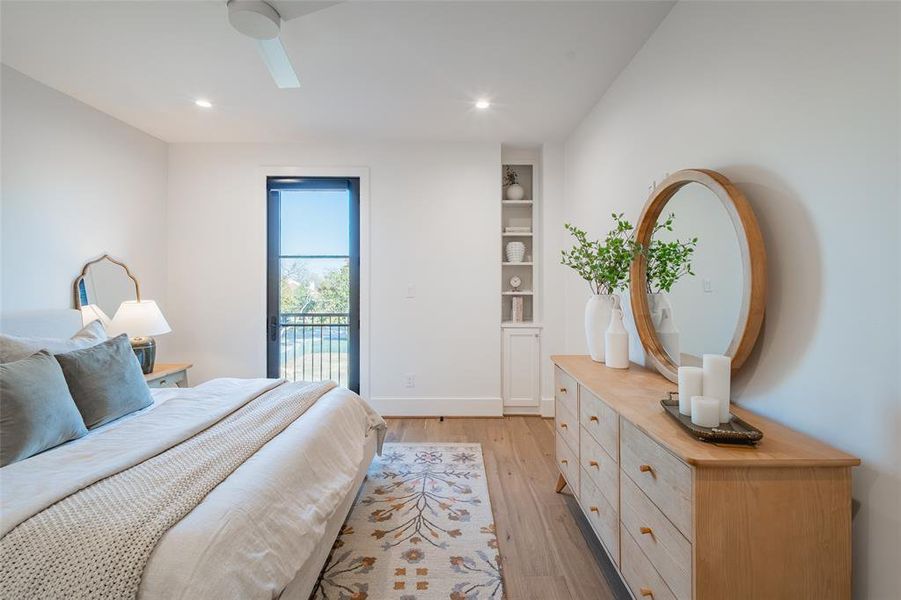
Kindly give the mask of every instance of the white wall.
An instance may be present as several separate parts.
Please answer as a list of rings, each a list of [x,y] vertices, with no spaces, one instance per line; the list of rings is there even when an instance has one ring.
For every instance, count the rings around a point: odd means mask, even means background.
[[[2,82],[2,259],[0,307],[4,313],[38,309],[56,309],[73,307],[72,284],[85,262],[106,252],[126,262],[139,279],[145,296],[157,300],[166,311],[166,284],[165,210],[167,187],[167,144],[2,65]]]
[[[735,397],[745,406],[863,458],[863,465],[854,471],[854,498],[860,505],[854,519],[854,589],[856,598],[895,599],[901,586],[901,512],[901,454],[899,390],[899,142],[899,5],[895,3],[679,3],[566,144],[566,218],[600,236],[609,226],[609,214],[616,209],[636,220],[652,181],[680,168],[703,167],[721,171],[743,190],[757,213],[768,248],[770,286],[765,327],[756,351],[734,385]],[[588,288],[571,273],[566,273],[566,347],[569,352],[586,352],[581,317]]]
[[[170,146],[169,179],[169,320],[173,328],[173,357],[194,362],[194,382],[218,376],[260,377],[266,374],[265,334],[266,300],[266,196],[260,167],[303,167],[307,168],[362,167],[369,168],[370,228],[370,396],[376,406],[388,414],[419,411],[440,415],[500,408],[499,249],[500,148],[499,144],[310,142],[294,144],[177,144]],[[416,388],[404,388],[404,374],[415,374]],[[407,285],[415,285],[416,298],[406,299]]]
[[[545,415],[552,415],[554,404],[554,368],[550,356],[565,353],[564,324],[565,298],[563,294],[565,275],[560,266],[561,255],[560,251],[563,246],[565,233],[564,228],[564,145],[559,142],[548,142],[542,148],[543,196],[539,209],[541,213],[541,238],[542,244],[541,275],[542,321],[544,325],[541,340],[541,386],[542,404]]]

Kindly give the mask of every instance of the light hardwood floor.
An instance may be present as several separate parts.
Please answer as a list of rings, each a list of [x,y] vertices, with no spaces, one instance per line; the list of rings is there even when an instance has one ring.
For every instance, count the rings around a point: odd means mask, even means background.
[[[388,418],[387,442],[460,442],[481,443],[503,563],[503,576],[507,600],[629,599],[628,594],[596,540],[568,488],[561,495],[553,492],[558,473],[555,465],[553,421],[534,417],[507,417],[503,418],[449,418],[442,421],[436,418]]]

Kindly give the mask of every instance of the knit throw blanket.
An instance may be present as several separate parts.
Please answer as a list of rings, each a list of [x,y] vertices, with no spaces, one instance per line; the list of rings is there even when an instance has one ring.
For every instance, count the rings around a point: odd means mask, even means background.
[[[97,482],[59,501],[20,524],[0,540],[0,598],[33,599],[125,599],[137,596],[143,570],[160,538],[203,500],[206,495],[265,444],[298,418],[324,394],[336,386],[333,382],[285,384],[259,396],[214,425],[181,443],[143,462]]]

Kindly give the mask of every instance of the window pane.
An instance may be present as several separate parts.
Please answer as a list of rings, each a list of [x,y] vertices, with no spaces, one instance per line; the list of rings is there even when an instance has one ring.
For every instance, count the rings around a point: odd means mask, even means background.
[[[349,259],[304,259],[282,258],[280,262],[280,313],[337,313],[346,314],[349,310],[350,285],[349,280]]]
[[[294,380],[315,381],[331,379],[344,386],[348,385],[349,283],[349,259],[280,259],[280,316],[279,355],[281,376]]]
[[[348,190],[285,190],[280,192],[281,255],[349,255],[349,204],[350,196]]]

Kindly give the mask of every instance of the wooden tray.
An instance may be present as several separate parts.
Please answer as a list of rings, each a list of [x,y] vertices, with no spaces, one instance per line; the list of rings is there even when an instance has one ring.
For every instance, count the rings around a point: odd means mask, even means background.
[[[693,424],[690,417],[681,414],[678,407],[677,392],[669,392],[669,397],[660,401],[664,411],[680,424],[689,434],[704,442],[712,443],[754,445],[763,438],[763,433],[735,415],[730,413],[730,422],[721,424],[716,427],[710,428],[700,426]]]

